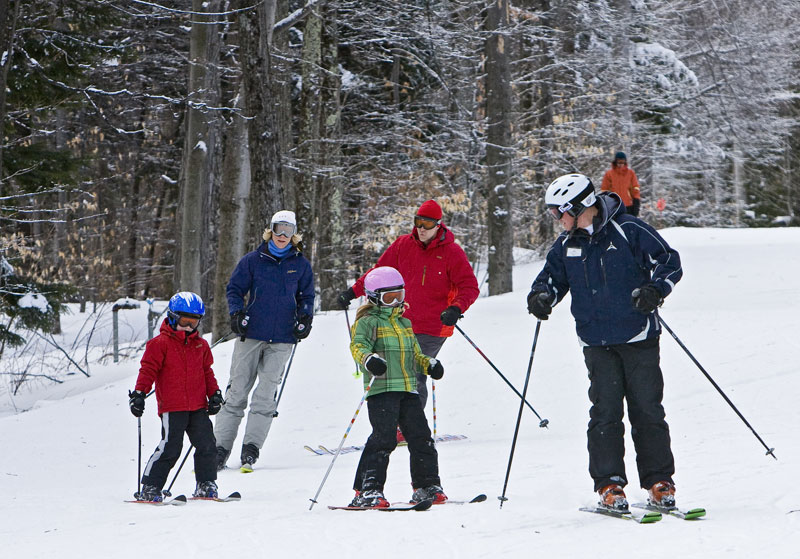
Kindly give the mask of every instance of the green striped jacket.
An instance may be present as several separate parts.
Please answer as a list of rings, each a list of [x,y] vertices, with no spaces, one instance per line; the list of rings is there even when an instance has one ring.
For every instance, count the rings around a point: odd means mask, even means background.
[[[428,374],[430,358],[422,354],[410,321],[402,317],[403,307],[394,308],[373,306],[354,322],[352,329],[352,340],[350,346],[351,352],[363,375],[364,388],[368,386],[372,376],[362,364],[370,354],[376,353],[387,361],[387,371],[382,377],[377,377],[370,390],[369,396],[385,392],[414,392],[417,388],[416,372]]]

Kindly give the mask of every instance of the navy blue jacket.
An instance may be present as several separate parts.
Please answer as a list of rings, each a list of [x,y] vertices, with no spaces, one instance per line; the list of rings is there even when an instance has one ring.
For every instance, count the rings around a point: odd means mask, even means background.
[[[284,258],[279,259],[269,253],[266,242],[262,242],[258,249],[247,254],[239,261],[232,275],[226,291],[230,315],[244,308],[250,317],[246,337],[273,343],[296,343],[292,330],[298,317],[303,314],[313,316],[315,291],[313,275],[309,261],[293,246]],[[249,297],[245,306],[245,296]]]
[[[660,326],[656,312],[646,315],[635,310],[632,304],[632,290],[652,281],[665,298],[682,276],[680,257],[652,227],[643,221],[626,213],[618,195],[611,193],[601,193],[598,197],[598,213],[593,221],[594,232],[590,237],[584,229],[578,229],[571,235],[566,231],[561,233],[547,254],[545,266],[532,285],[532,290],[546,290],[556,297],[554,305],[570,291],[572,300],[571,311],[576,321],[577,334],[584,345],[601,346],[634,342],[660,336]]]

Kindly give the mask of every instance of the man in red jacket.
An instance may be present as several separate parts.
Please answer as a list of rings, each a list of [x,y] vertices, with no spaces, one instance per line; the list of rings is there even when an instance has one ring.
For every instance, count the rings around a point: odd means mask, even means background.
[[[408,307],[403,316],[410,320],[423,354],[435,358],[446,339],[452,335],[456,322],[480,295],[477,280],[462,247],[456,244],[454,234],[442,223],[442,208],[433,200],[428,200],[421,205],[415,216],[413,231],[396,239],[379,258],[376,267],[389,266],[398,270],[405,280],[405,297]],[[347,309],[351,300],[364,295],[364,280],[369,270],[349,288],[338,296],[340,307]],[[419,374],[417,387],[424,409],[427,399],[426,375]]]
[[[213,498],[218,496],[216,481],[216,448],[213,429],[209,416],[219,412],[223,399],[212,369],[213,358],[208,343],[198,335],[197,329],[205,311],[204,303],[197,294],[190,292],[179,292],[170,299],[167,316],[160,328],[160,334],[147,342],[134,391],[129,393],[129,407],[133,416],[140,417],[144,411],[146,395],[154,383],[158,410],[162,425],[162,438],[145,467],[141,491],[135,494],[137,501],[162,501],[161,491],[169,473],[181,454],[184,433],[188,434],[190,441],[195,448],[194,466],[197,483],[195,497]]]

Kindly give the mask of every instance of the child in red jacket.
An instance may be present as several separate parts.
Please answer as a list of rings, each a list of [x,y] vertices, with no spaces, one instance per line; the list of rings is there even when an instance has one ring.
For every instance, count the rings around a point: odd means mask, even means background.
[[[179,292],[170,299],[168,313],[160,328],[160,334],[147,342],[134,391],[129,393],[129,406],[133,416],[140,417],[144,410],[146,396],[154,382],[159,415],[162,422],[162,438],[145,467],[141,491],[134,495],[137,500],[157,502],[162,500],[161,490],[171,469],[181,455],[184,433],[188,434],[190,441],[195,448],[194,462],[197,485],[193,496],[216,498],[218,494],[215,463],[216,447],[212,424],[208,416],[218,413],[224,400],[211,367],[213,359],[208,343],[198,335],[197,329],[205,310],[202,299],[193,292]]]

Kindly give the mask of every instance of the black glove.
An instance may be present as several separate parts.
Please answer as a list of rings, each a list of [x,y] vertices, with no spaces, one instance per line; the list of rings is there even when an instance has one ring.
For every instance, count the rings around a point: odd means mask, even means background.
[[[145,407],[145,403],[146,393],[136,390],[132,391],[129,391],[129,407],[132,414],[136,417],[142,417]]]
[[[640,199],[633,199],[633,202],[632,207],[630,212],[632,216],[637,216],[639,215],[640,205]]]
[[[231,315],[231,329],[233,333],[239,336],[244,337],[247,332],[249,320],[249,317],[244,310],[239,310]]]
[[[436,360],[438,359],[431,358],[428,370],[428,374],[432,379],[437,380],[441,379],[444,373],[444,369],[440,361]]]
[[[350,302],[351,300],[357,298],[352,287],[350,287],[346,290],[341,292],[337,297],[337,301],[341,309],[345,310],[349,308]]]
[[[528,312],[540,320],[547,320],[552,310],[552,304],[555,300],[555,296],[547,291],[540,291],[536,290],[530,292],[527,298],[527,302]]]
[[[656,310],[663,302],[663,296],[656,286],[652,283],[648,283],[632,291],[632,304],[636,310],[644,314],[649,314]]]
[[[223,396],[220,390],[217,390],[208,400],[208,414],[213,415],[217,414],[220,410],[223,403],[224,403]]]
[[[458,306],[452,305],[448,307],[441,313],[440,318],[441,322],[446,326],[451,326],[455,325],[458,319],[462,317],[462,311]]]
[[[293,329],[293,334],[296,339],[299,340],[305,339],[309,334],[312,327],[312,317],[308,315],[304,314],[298,318],[296,323]]]
[[[387,369],[386,361],[377,354],[373,353],[365,360],[364,366],[374,377],[379,377],[385,374]]]

